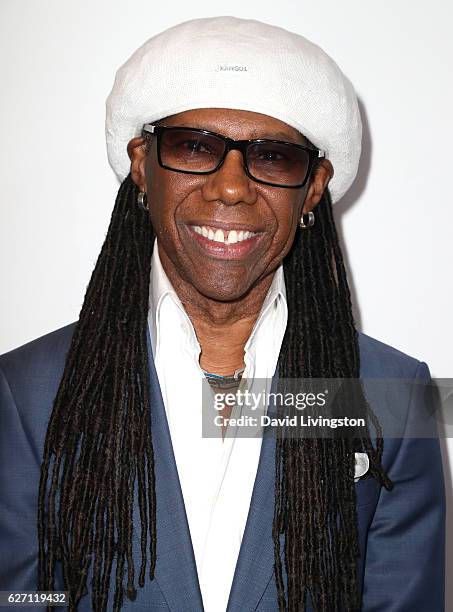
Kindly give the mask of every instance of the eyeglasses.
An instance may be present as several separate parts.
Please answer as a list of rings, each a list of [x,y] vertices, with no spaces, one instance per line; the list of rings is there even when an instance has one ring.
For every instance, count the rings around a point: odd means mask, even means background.
[[[306,184],[317,158],[323,158],[326,154],[320,150],[284,141],[268,139],[235,140],[207,130],[193,128],[144,124],[143,135],[157,134],[157,154],[159,165],[167,170],[191,174],[210,174],[216,172],[222,165],[229,151],[238,149],[243,155],[245,172],[248,177],[257,182],[277,187],[300,188]]]

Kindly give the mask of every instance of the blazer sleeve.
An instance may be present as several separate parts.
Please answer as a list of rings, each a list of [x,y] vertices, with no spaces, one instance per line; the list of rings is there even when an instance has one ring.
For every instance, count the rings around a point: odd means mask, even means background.
[[[426,363],[420,362],[416,372],[414,383],[409,404],[404,436],[388,474],[395,486],[391,492],[382,487],[374,516],[368,534],[362,603],[362,612],[444,612],[445,568],[445,494],[441,454],[435,418],[427,419],[428,437],[408,437],[407,432],[420,430],[420,420],[425,422],[427,412],[427,385],[430,381],[430,373]]]

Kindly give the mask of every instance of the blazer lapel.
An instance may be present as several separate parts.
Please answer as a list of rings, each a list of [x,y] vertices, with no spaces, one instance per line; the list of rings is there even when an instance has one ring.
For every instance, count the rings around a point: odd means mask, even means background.
[[[273,574],[274,554],[274,549],[272,537],[272,527],[274,507],[275,475],[275,435],[266,434],[263,438],[259,463],[248,516],[236,567],[227,608],[227,612],[242,612],[255,610],[261,597]]]
[[[274,509],[275,481],[275,450],[276,438],[274,430],[270,429],[264,432],[262,443],[259,462],[248,515],[231,589],[227,608],[227,612],[242,612],[255,610],[274,572],[274,548],[272,534],[272,528]],[[277,374],[273,377],[272,390],[275,391],[278,378]],[[283,558],[283,550],[284,536],[280,535],[280,548]],[[272,406],[268,406],[268,415],[273,414]]]
[[[172,612],[203,612],[203,607],[196,566],[187,518],[169,431],[163,400],[152,354],[149,330],[147,332],[150,379],[152,435],[155,467],[157,508],[157,558],[155,578]]]
[[[258,467],[248,516],[233,581],[227,608],[227,612],[252,612],[257,608],[265,590],[274,575],[274,546],[272,533],[275,493],[275,453],[276,439],[275,430],[268,429],[264,432]],[[284,534],[280,534],[280,555],[282,562],[282,569],[283,581],[286,586],[286,574],[284,560]],[[278,381],[278,367],[273,378],[271,391],[276,392]],[[268,416],[276,416],[276,407],[269,404],[267,411]],[[307,595],[307,612],[312,612],[312,603],[310,595]],[[274,601],[277,609],[277,601]]]

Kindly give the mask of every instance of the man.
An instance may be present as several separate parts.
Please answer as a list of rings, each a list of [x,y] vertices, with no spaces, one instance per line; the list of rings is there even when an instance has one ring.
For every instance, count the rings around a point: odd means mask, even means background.
[[[202,438],[201,380],[206,377],[215,389],[237,388],[240,380],[299,378],[397,378],[418,380],[411,393],[403,386],[391,400],[409,432],[427,411],[423,393],[430,376],[426,365],[355,331],[346,276],[331,209],[353,182],[360,154],[360,119],[353,87],[325,52],[302,37],[258,22],[225,17],[185,22],[149,40],[119,70],[107,104],[106,136],[110,162],[122,182],[106,240],[89,284],[78,322],[2,356],[1,530],[3,551],[0,579],[1,589],[68,589],[70,610],[274,611],[335,610],[443,610],[444,561],[444,493],[439,445],[434,428],[424,438],[382,438],[382,396],[359,392],[358,410],[377,431],[373,441],[367,426],[357,437],[291,439],[271,432],[253,440],[229,436],[226,425],[218,438]]]

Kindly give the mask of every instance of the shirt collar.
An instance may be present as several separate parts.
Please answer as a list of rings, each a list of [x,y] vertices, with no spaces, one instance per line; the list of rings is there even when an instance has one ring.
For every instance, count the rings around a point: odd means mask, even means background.
[[[249,338],[244,348],[246,352],[248,351],[254,342],[256,335],[261,323],[273,307],[276,307],[279,301],[283,303],[285,310],[287,310],[287,306],[286,289],[284,277],[283,264],[281,264],[277,269],[274,275],[273,279],[261,308],[259,315],[256,320]]]
[[[170,299],[177,307],[181,313],[181,317],[185,322],[185,332],[192,345],[199,350],[199,347],[194,328],[186,311],[176,292],[163,268],[159,255],[158,242],[156,237],[154,244],[151,262],[148,319],[154,358],[159,345],[160,328],[159,321],[160,311],[165,300]]]

